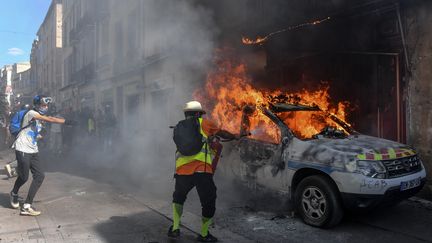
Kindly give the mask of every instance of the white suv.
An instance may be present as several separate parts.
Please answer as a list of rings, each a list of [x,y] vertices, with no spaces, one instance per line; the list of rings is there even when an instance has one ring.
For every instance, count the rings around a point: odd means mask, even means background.
[[[317,107],[281,103],[273,104],[268,108],[261,108],[261,111],[275,123],[280,131],[280,141],[276,144],[257,140],[246,137],[242,138],[236,146],[235,153],[225,154],[227,162],[220,164],[224,167],[230,167],[222,171],[229,171],[255,189],[260,188],[271,191],[276,191],[288,196],[292,202],[298,215],[309,225],[325,228],[333,227],[339,223],[343,216],[345,209],[368,209],[382,205],[395,204],[416,194],[424,186],[426,179],[426,172],[416,152],[406,145],[375,137],[362,135],[352,130],[350,126],[331,114],[323,114],[334,120],[343,130],[327,127],[309,139],[299,139],[280,117],[286,112],[304,111],[321,112]],[[247,113],[242,119],[248,119]]]

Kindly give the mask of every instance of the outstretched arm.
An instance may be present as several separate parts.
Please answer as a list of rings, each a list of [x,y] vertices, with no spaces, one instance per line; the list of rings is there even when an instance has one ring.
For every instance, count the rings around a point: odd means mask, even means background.
[[[225,130],[220,130],[215,134],[218,136],[224,139],[232,140],[240,138],[234,134],[231,133]]]
[[[65,119],[56,117],[49,116],[45,116],[38,113],[34,115],[34,119],[43,121],[53,123],[63,124],[65,123]]]

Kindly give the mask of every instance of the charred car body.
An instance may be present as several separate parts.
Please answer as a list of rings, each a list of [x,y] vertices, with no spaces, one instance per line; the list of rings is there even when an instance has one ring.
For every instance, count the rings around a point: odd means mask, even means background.
[[[382,205],[395,204],[417,193],[424,186],[426,179],[425,170],[416,152],[407,146],[396,142],[357,133],[350,126],[331,114],[324,114],[336,122],[342,130],[334,127],[326,127],[319,133],[308,139],[299,139],[294,133],[283,121],[280,117],[287,112],[320,112],[319,107],[280,103],[259,109],[276,124],[280,132],[280,141],[276,143],[269,143],[246,137],[241,139],[234,150],[239,152],[229,154],[229,170],[254,189],[260,188],[281,193],[287,196],[293,204],[298,215],[309,225],[326,228],[337,225],[343,217],[345,209],[369,209]],[[241,133],[248,133],[248,117],[251,113],[252,108],[244,108],[243,113],[243,119]]]

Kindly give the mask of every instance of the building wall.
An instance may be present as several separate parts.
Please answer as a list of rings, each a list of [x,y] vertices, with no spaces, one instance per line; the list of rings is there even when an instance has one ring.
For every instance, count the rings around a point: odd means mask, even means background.
[[[63,50],[61,59],[63,68],[62,67],[63,84],[60,90],[60,101],[58,105],[64,108],[67,108],[72,105],[73,87],[70,86],[72,73],[75,71],[73,63],[73,54],[74,52],[72,44],[75,38],[73,31],[76,25],[76,20],[78,15],[75,6],[79,1],[68,0],[64,0],[62,7],[63,13],[62,15],[63,19],[62,32],[63,36],[62,43]]]
[[[39,71],[40,70],[39,68],[41,65],[37,62],[39,62],[38,55],[38,47],[39,47],[38,43],[39,43],[37,39],[33,41],[30,56],[30,63],[31,67],[30,72],[30,80],[32,88],[30,95],[34,96],[35,95],[36,95],[38,88],[38,77],[40,76]]]
[[[158,23],[165,21],[147,6],[163,5],[159,8],[174,8],[153,0],[145,1],[135,0],[119,1],[97,0],[88,1],[82,0],[62,0],[62,55],[61,59],[63,83],[61,87],[55,87],[47,85],[40,85],[41,90],[46,86],[49,93],[54,93],[59,90],[60,102],[63,107],[69,106],[78,111],[84,107],[94,111],[105,109],[108,105],[115,112],[121,121],[126,119],[132,108],[139,107],[137,113],[140,118],[152,120],[143,114],[154,109],[152,104],[163,102],[162,107],[169,107],[165,104],[171,103],[175,96],[171,95],[162,95],[158,93],[177,92],[178,95],[185,94],[181,88],[174,89],[175,78],[179,84],[183,81],[177,70],[170,70],[170,52],[169,38],[164,31],[164,27],[154,28]],[[50,70],[46,63],[52,61],[51,57],[45,58],[47,37],[48,20],[54,18],[52,9],[48,14],[41,30],[39,39],[35,45],[35,53],[41,53],[33,58],[35,63],[42,62],[35,70],[41,83],[45,84]],[[184,82],[191,83],[189,78],[184,78]],[[182,97],[183,100],[190,99],[190,91],[188,97]],[[171,114],[167,109],[162,114]],[[165,26],[173,25],[170,21]],[[181,105],[178,105],[177,109],[181,110]],[[177,63],[171,66],[181,66]]]
[[[17,95],[23,95],[31,93],[32,87],[31,88],[30,75],[30,62],[24,62],[20,63],[15,63],[13,66],[12,76],[13,92],[15,97],[17,97]]]
[[[37,33],[38,39],[35,47],[32,53],[37,57],[34,57],[36,69],[37,87],[37,92],[41,94],[52,96],[55,100],[59,99],[59,90],[62,86],[63,82],[62,67],[62,30],[62,0],[53,0],[45,18]]]
[[[13,92],[12,87],[12,69],[13,71],[12,65],[5,65],[2,69],[2,76],[3,90],[0,92],[4,92],[6,95],[6,99],[9,105],[13,104],[12,103],[11,97]]]
[[[420,5],[415,5],[408,9],[406,26],[409,27],[406,34],[412,75],[406,78],[409,83],[409,87],[407,92],[408,108],[408,132],[409,144],[413,145],[420,153],[422,159],[427,169],[429,178],[432,176],[432,103],[431,99],[432,95],[432,30],[430,26],[432,19],[432,2],[424,2]],[[432,195],[432,186],[430,186],[430,195]]]
[[[141,110],[135,112],[143,117],[145,98],[145,76],[143,70],[146,58],[158,62],[161,51],[165,49],[161,41],[157,42],[159,46],[147,45],[144,31],[145,9],[141,1],[130,1],[126,4],[116,1],[104,1],[96,5],[86,2],[65,0],[64,7],[64,63],[65,88],[61,90],[65,99],[71,99],[76,109],[87,107],[94,111],[110,107],[117,115],[120,121],[124,121],[137,102]],[[154,83],[161,78],[150,73],[161,73],[157,70],[148,72]],[[89,13],[94,14],[94,18],[84,17]],[[86,21],[87,27],[82,26],[79,21]],[[87,69],[92,71],[91,74],[81,71]]]
[[[102,1],[98,0],[92,1],[77,1],[65,0],[63,6],[64,13],[63,18],[64,23],[63,28],[64,37],[63,40],[64,47],[63,58],[63,68],[64,83],[61,89],[61,95],[64,105],[73,107],[76,110],[86,107],[94,111],[97,107],[97,100],[100,89],[94,85],[102,80],[107,81],[111,75],[110,65],[112,63],[107,52],[108,48],[106,44],[98,39],[99,36],[106,36],[108,32],[109,20],[106,16],[110,9],[111,5],[111,1]],[[102,27],[102,21],[104,24],[103,29]]]

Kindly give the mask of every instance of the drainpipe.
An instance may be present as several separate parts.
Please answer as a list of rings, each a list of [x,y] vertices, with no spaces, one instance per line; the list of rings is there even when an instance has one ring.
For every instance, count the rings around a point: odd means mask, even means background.
[[[405,36],[402,24],[400,11],[400,7],[399,3],[395,3],[396,11],[400,33],[403,47],[405,68],[406,70],[404,76],[405,82],[407,82],[406,88],[407,87],[409,86],[409,77],[411,74],[410,63],[408,57],[407,47],[406,43]],[[397,82],[398,86],[400,82],[399,71],[399,58],[398,56],[396,60],[397,74]],[[398,95],[398,111],[400,114],[400,94],[399,85],[397,88]],[[399,113],[398,116],[398,131],[401,124],[401,118]],[[409,130],[408,125],[407,127],[408,122],[405,124],[406,128],[406,139],[408,138],[408,134]],[[401,135],[399,131],[398,132],[398,142],[401,137]],[[407,114],[408,119],[410,119],[410,114]]]
[[[400,85],[399,60],[399,56],[395,56],[395,64],[396,68],[395,72],[396,78],[396,88],[397,114],[397,141],[400,142],[401,142],[401,110],[400,89]]]
[[[403,48],[404,52],[404,56],[406,69],[407,72],[411,72],[410,71],[408,56],[407,52],[405,36],[401,20],[400,9],[400,7],[398,3],[396,3],[396,13],[397,15],[399,28],[402,41]]]
[[[380,131],[380,109],[378,105],[377,110],[377,137],[381,138]]]

